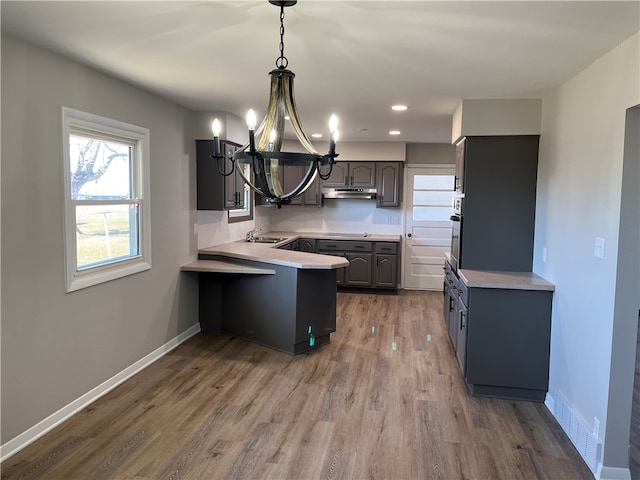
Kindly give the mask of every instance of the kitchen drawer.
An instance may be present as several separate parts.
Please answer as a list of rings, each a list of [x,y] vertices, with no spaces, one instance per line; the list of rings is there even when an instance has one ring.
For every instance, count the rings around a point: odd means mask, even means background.
[[[444,271],[444,277],[450,281],[453,274],[452,268],[449,262],[445,260],[443,269]]]
[[[464,304],[466,306],[468,306],[468,295],[469,295],[467,286],[462,280],[458,280],[458,295],[460,299]]]
[[[331,240],[321,239],[317,241],[317,251],[340,251],[344,252],[349,251],[366,252],[370,252],[373,250],[373,246],[372,242],[360,241],[338,240]]]
[[[375,253],[384,254],[391,254],[389,255],[397,254],[397,249],[398,245],[397,243],[387,242],[383,243],[377,242],[379,243],[375,243]]]

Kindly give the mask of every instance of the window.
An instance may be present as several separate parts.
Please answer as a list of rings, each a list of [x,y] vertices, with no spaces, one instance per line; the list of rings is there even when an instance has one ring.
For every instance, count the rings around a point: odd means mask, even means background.
[[[244,197],[243,208],[230,210],[228,212],[228,223],[233,223],[253,220],[253,193],[249,186],[244,182],[243,187]],[[250,178],[251,173],[249,164],[245,164],[243,168],[246,175]],[[240,169],[240,164],[235,167]]]
[[[151,265],[149,192],[149,133],[148,129],[64,107],[62,111],[63,139],[63,159],[65,202],[65,237],[66,287],[67,293],[73,291],[150,269]]]

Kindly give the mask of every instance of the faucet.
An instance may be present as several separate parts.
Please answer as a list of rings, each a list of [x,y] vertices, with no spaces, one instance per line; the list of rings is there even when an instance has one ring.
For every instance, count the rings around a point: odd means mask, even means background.
[[[256,234],[262,231],[262,229],[261,228],[258,228],[248,231],[245,238],[247,242],[253,242]]]

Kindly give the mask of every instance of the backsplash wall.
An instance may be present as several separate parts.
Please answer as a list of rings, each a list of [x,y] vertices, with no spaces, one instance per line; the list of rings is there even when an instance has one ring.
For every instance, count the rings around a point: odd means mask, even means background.
[[[326,199],[323,207],[298,206],[294,205],[284,206],[280,209],[273,207],[257,207],[256,210],[268,217],[271,230],[276,231],[287,231],[339,233],[369,233],[398,235],[402,233],[402,209],[394,208],[376,208],[375,200],[355,199]]]
[[[198,249],[243,239],[248,231],[255,228],[261,228],[263,232],[276,231],[334,233],[366,233],[398,235],[402,234],[402,210],[395,208],[376,208],[376,201],[353,199],[334,199],[325,201],[324,208],[291,205],[280,208],[260,206],[255,207],[253,221],[234,223],[228,223],[227,212],[217,211],[197,211],[197,225]]]

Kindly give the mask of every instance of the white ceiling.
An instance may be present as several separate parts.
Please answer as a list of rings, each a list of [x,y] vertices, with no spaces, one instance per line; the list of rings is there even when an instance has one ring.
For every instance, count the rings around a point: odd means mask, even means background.
[[[341,140],[428,142],[450,142],[452,113],[461,99],[519,98],[538,97],[547,90],[561,84],[640,30],[640,1],[529,2],[525,1],[329,1],[300,0],[296,6],[285,8],[285,53],[296,76],[296,101],[306,132],[327,131],[326,121],[333,111],[339,115]],[[104,2],[1,1],[2,30],[27,39],[125,79],[195,110],[227,111],[243,117],[248,108],[254,108],[260,117],[265,113],[269,86],[268,74],[279,54],[279,9],[265,0]],[[389,109],[395,102],[409,105],[409,111],[397,114]],[[403,131],[399,138],[387,135],[391,128]]]

